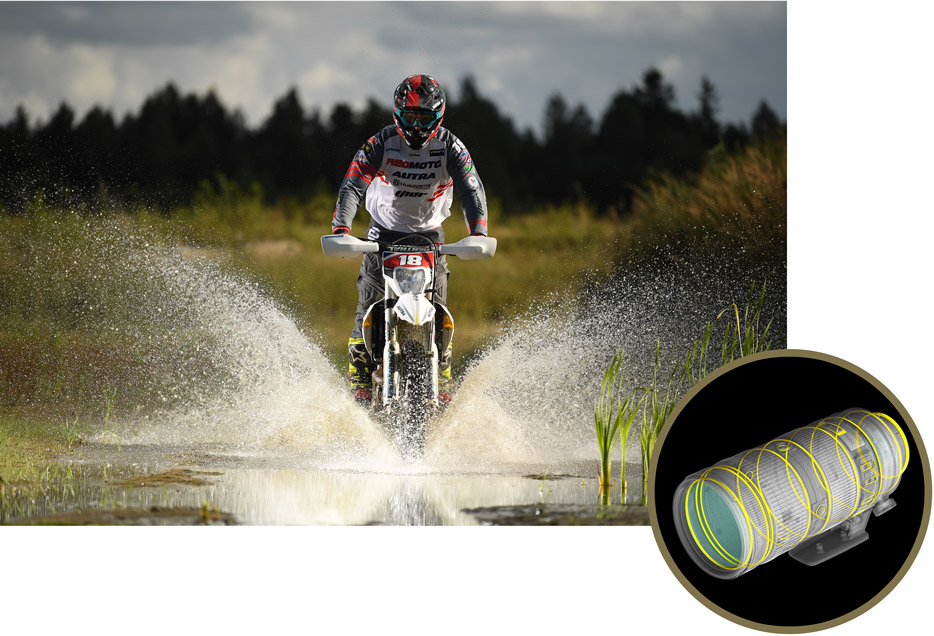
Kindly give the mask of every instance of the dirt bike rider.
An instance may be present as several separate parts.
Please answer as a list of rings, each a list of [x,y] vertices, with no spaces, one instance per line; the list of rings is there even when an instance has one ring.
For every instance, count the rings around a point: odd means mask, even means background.
[[[437,245],[445,242],[442,221],[449,216],[453,197],[452,190],[457,193],[471,235],[487,235],[487,208],[484,188],[475,170],[469,153],[461,141],[441,125],[446,105],[445,94],[436,80],[428,75],[410,75],[397,87],[394,94],[393,115],[394,125],[389,125],[367,140],[355,155],[341,185],[332,222],[332,233],[349,234],[353,217],[364,199],[371,218],[366,238],[389,243],[415,232],[430,237]],[[372,375],[374,364],[364,345],[362,322],[368,308],[384,296],[380,259],[378,253],[366,253],[357,279],[358,299],[355,324],[349,343],[349,375],[354,398],[361,403],[372,399]],[[451,402],[451,346],[439,356],[439,402]],[[434,301],[445,304],[449,272],[443,254],[439,261]]]

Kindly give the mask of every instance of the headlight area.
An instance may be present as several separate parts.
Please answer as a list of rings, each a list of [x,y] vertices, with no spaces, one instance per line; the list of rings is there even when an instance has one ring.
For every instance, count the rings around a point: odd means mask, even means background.
[[[406,293],[419,294],[424,293],[427,282],[427,269],[420,267],[395,267],[393,277],[400,293],[404,294]]]

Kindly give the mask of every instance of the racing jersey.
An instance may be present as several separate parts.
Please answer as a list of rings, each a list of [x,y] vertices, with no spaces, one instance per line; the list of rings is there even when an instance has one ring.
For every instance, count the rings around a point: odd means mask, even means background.
[[[367,209],[373,221],[384,228],[398,232],[418,232],[437,229],[450,214],[454,190],[458,196],[471,234],[487,234],[487,214],[484,188],[473,166],[470,155],[463,143],[445,127],[439,127],[437,134],[418,150],[410,149],[393,125],[389,125],[367,140],[355,155],[341,185],[332,222],[332,229],[351,227],[352,221],[364,197]]]

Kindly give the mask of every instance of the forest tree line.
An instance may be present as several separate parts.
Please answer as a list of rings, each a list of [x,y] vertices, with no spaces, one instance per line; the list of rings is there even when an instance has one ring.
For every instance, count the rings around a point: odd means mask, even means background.
[[[47,121],[34,124],[23,107],[0,130],[0,210],[15,214],[26,209],[38,194],[52,206],[151,204],[166,212],[189,203],[202,182],[222,175],[246,188],[258,184],[266,200],[302,199],[322,190],[336,192],[354,152],[370,136],[392,121],[389,104],[370,99],[362,112],[340,103],[324,118],[318,109],[307,110],[293,87],[274,103],[271,115],[254,130],[247,126],[241,112],[228,110],[213,92],[183,95],[171,82],[147,98],[137,113],[130,113],[118,122],[111,112],[95,106],[77,123],[73,109],[63,102]],[[544,134],[541,140],[529,130],[519,131],[493,100],[480,94],[472,77],[462,79],[456,101],[450,97],[444,124],[466,143],[489,196],[500,200],[505,214],[583,200],[600,212],[629,210],[633,189],[649,175],[667,172],[678,176],[699,169],[713,148],[735,153],[756,138],[784,129],[784,124],[763,100],[749,122],[724,124],[718,120],[719,98],[716,87],[705,76],[698,91],[696,108],[686,111],[677,108],[674,89],[655,68],[646,70],[639,85],[617,92],[598,121],[581,105],[572,106],[558,93],[549,98],[544,110]]]

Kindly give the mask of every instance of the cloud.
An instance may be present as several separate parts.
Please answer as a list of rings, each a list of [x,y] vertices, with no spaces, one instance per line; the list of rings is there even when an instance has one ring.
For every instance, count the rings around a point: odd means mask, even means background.
[[[314,90],[325,88],[331,88],[340,82],[340,71],[333,66],[327,63],[318,63],[309,71],[303,74],[300,78],[300,84],[304,87]]]
[[[138,109],[144,98],[171,80],[183,91],[203,93],[213,86],[227,107],[242,109],[250,125],[256,125],[269,115],[274,100],[296,85],[305,106],[327,112],[339,101],[361,107],[371,96],[387,105],[397,83],[411,72],[425,72],[435,75],[456,99],[460,79],[473,75],[480,90],[521,127],[538,127],[547,96],[559,91],[573,104],[582,103],[598,118],[614,93],[639,83],[646,68],[656,65],[675,86],[681,107],[691,107],[702,75],[708,75],[720,91],[724,120],[747,119],[763,97],[784,117],[786,35],[784,2],[602,2],[596,3],[474,2],[104,3],[0,3],[0,122],[8,120],[16,103],[27,101],[31,113],[47,115],[64,98],[81,114],[97,102],[119,114]]]
[[[684,61],[679,55],[670,55],[658,61],[656,67],[669,82],[673,80],[680,80],[684,73],[686,66]]]
[[[4,2],[0,4],[0,35],[32,36],[41,35],[57,43],[65,45],[80,43],[96,45],[121,44],[133,46],[178,45],[219,42],[255,29],[249,12],[239,3],[179,2]]]
[[[74,96],[75,101],[83,105],[93,103],[106,103],[112,100],[118,85],[118,79],[115,72],[113,56],[110,52],[101,50],[85,45],[79,45],[71,48],[70,55],[75,70],[70,75],[68,86],[70,94]]]
[[[0,88],[0,100],[11,110],[21,103],[33,119],[45,119],[62,100],[67,98],[75,106],[75,100],[70,91],[74,89],[73,79],[80,67],[71,51],[63,51],[56,48],[43,35],[34,35],[24,38],[0,38],[0,77],[5,78]]]

